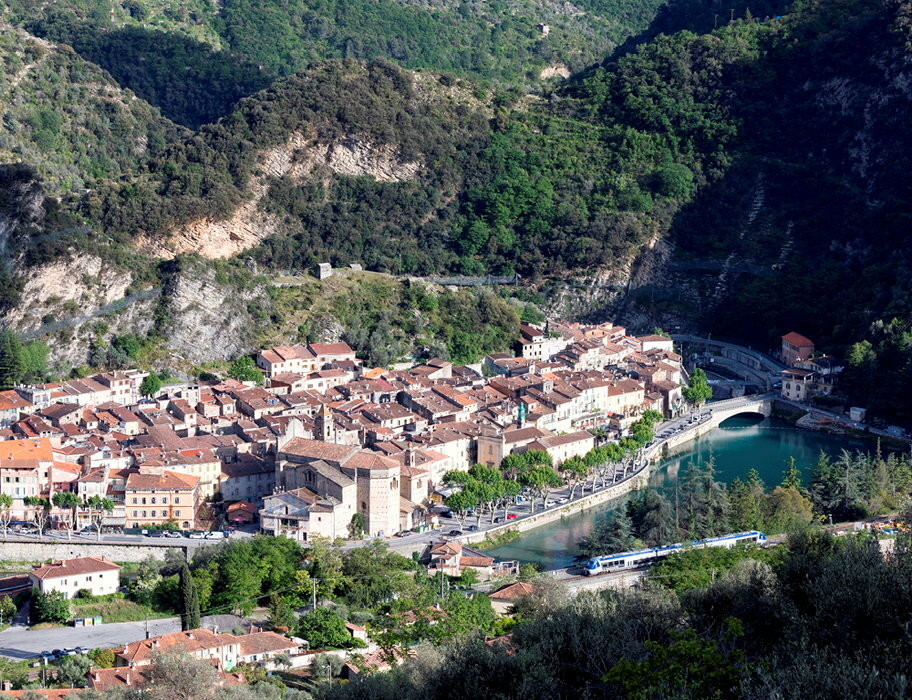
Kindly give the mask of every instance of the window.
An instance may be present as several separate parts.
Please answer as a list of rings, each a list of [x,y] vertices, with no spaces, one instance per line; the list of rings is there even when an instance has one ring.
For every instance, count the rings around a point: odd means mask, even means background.
[[[145,511],[142,511],[142,516],[143,518],[147,517],[147,511],[143,510]]]
[[[138,511],[134,510],[133,513],[132,512],[134,518],[138,517]]]
[[[180,502],[180,497],[175,497],[174,499],[174,503],[177,504],[181,503]]]
[[[155,497],[151,497],[150,502],[151,500],[151,504],[156,504],[156,499]]]
[[[132,498],[132,504],[137,504],[138,500],[139,499],[135,498],[136,497]]]
[[[164,498],[163,496],[161,500],[162,504],[167,504],[168,500],[169,499],[165,496]]]

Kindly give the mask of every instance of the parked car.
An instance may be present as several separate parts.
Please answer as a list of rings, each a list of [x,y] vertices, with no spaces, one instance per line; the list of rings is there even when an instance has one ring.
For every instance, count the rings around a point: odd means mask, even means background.
[[[446,518],[453,518],[453,512],[450,510],[443,510],[445,511],[441,511],[440,516]]]
[[[468,526],[467,529],[469,531],[476,531],[480,528],[478,526],[473,524],[473,525]]]
[[[404,530],[399,532],[394,536],[399,537],[401,537],[399,538],[407,537],[413,534],[410,530]]]
[[[507,519],[510,520],[515,519],[519,516],[518,515],[514,513],[510,513],[507,515]]]
[[[461,530],[456,529],[449,531],[448,535],[453,536],[459,536],[463,534]]]
[[[183,538],[183,534],[181,532],[177,531],[165,531],[164,533],[164,537],[169,538]]]
[[[567,497],[562,497],[558,499],[558,503],[561,504],[565,504],[569,502],[569,498]]]
[[[225,534],[220,531],[212,531],[205,534],[205,539],[225,539]]]
[[[192,531],[194,532],[190,532],[189,537],[191,539],[205,539],[206,537],[206,533],[201,531]]]
[[[89,648],[81,646],[76,648],[76,652],[81,655],[85,655],[89,653],[90,652]]]
[[[160,538],[165,536],[164,532],[160,530],[154,530],[150,531],[147,531],[146,536],[151,537]]]
[[[73,656],[78,655],[78,652],[76,648],[66,648],[61,651],[61,656]]]
[[[63,655],[63,650],[60,649],[56,649],[51,652],[51,656],[55,657],[59,657]]]
[[[496,524],[496,523],[500,523],[502,520],[502,518],[500,516],[496,516],[493,520],[492,522]]]
[[[35,526],[28,525],[20,528],[19,532],[23,534],[37,534],[40,530]]]

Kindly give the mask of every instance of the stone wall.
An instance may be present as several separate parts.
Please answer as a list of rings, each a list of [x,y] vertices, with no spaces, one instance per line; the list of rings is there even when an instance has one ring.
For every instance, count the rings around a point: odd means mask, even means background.
[[[77,541],[59,540],[61,541],[0,541],[0,560],[20,562],[41,562],[51,559],[69,559],[84,556],[102,557],[117,562],[139,562],[150,556],[163,561],[167,550],[179,550],[186,556],[188,548],[186,544],[172,544],[164,545],[96,543]]]

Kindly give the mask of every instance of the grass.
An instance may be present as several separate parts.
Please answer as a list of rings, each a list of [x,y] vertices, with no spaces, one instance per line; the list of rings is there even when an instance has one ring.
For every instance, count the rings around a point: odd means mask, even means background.
[[[104,623],[110,623],[140,621],[146,619],[170,617],[172,613],[156,611],[149,607],[123,598],[121,593],[99,598],[85,599],[75,599],[71,601],[70,609],[72,618],[101,616]]]
[[[490,549],[517,540],[520,536],[520,532],[515,529],[510,529],[497,534],[490,535],[480,542],[471,544],[471,547],[479,549]]]

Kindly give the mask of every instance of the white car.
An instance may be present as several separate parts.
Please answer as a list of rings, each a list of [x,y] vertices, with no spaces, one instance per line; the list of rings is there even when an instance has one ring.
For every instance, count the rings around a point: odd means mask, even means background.
[[[225,539],[225,534],[220,531],[212,531],[205,534],[205,539]]]
[[[200,532],[196,531],[190,533],[189,536],[190,539],[205,539],[207,535],[205,532]]]
[[[558,500],[559,505],[560,504],[565,504],[569,502],[569,498],[565,497],[563,497]]]

